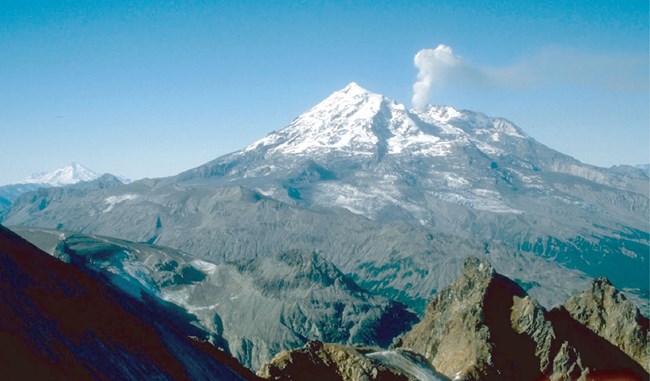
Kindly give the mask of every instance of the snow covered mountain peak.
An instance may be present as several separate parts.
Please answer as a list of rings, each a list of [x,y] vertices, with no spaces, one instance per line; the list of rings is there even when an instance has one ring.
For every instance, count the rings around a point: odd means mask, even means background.
[[[378,111],[378,107],[382,102],[388,100],[384,96],[370,91],[362,87],[355,82],[351,82],[347,86],[340,90],[335,92],[310,110],[305,114],[312,113],[327,113],[333,111],[340,111],[355,112],[364,111],[372,115]]]
[[[265,147],[269,148],[270,153],[297,154],[312,154],[316,152],[344,151],[350,154],[366,154],[373,151],[373,147],[378,143],[378,138],[373,130],[374,120],[389,100],[381,95],[370,92],[353,82],[349,84],[344,88],[332,94],[321,102],[297,118],[288,126],[271,134],[247,147],[245,151]]]
[[[369,91],[354,82],[335,92],[297,118],[289,125],[272,133],[233,155],[237,155],[255,152],[254,157],[263,157],[267,162],[255,171],[246,171],[247,176],[274,170],[279,164],[272,165],[267,161],[276,158],[282,161],[304,158],[326,161],[335,158],[345,159],[354,157],[380,161],[393,156],[427,158],[454,156],[464,149],[477,150],[487,155],[501,155],[521,149],[522,158],[535,156],[522,143],[531,139],[524,131],[506,119],[493,117],[482,113],[458,109],[451,106],[431,105],[422,110],[408,110],[404,105],[382,95]]]
[[[84,181],[91,181],[101,176],[97,173],[79,163],[73,162],[70,165],[63,167],[51,172],[47,173],[34,174],[27,178],[23,183],[28,184],[47,184],[53,186],[57,186],[73,184]]]
[[[343,93],[364,94],[369,94],[373,93],[364,88],[357,83],[355,82],[351,82],[341,90],[337,91]]]
[[[382,95],[371,92],[353,82],[342,89],[333,93],[321,102],[297,118],[288,126],[271,134],[247,147],[244,151],[262,150],[267,157],[278,154],[285,155],[328,155],[334,153],[346,156],[381,156],[387,154],[400,154],[405,153],[417,155],[438,156],[446,155],[454,144],[466,144],[467,140],[462,130],[448,125],[446,121],[463,115],[453,107],[431,106],[422,115],[408,111],[406,107]],[[444,136],[452,138],[453,142],[448,139],[440,139]]]
[[[420,111],[415,109],[411,110],[412,113],[417,114],[426,118],[430,118],[432,121],[436,121],[446,123],[453,119],[462,117],[463,113],[451,106],[428,105],[424,110]]]

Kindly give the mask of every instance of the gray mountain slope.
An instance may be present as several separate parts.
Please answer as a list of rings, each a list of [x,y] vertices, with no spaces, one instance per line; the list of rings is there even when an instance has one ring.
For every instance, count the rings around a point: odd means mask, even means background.
[[[559,304],[575,291],[584,288],[589,279],[579,272],[568,270],[555,263],[528,253],[515,252],[487,242],[456,237],[432,231],[422,226],[398,221],[379,223],[342,209],[308,208],[286,204],[240,187],[211,189],[200,187],[184,187],[174,184],[149,184],[137,182],[83,193],[78,197],[64,197],[74,189],[64,189],[50,195],[41,194],[42,199],[31,204],[47,203],[49,207],[36,212],[38,225],[103,235],[111,235],[137,242],[151,242],[180,249],[205,260],[218,263],[230,260],[247,259],[295,249],[308,252],[316,251],[355,279],[364,288],[406,303],[420,311],[435,292],[444,287],[459,273],[465,256],[475,254],[489,257],[499,270],[526,285],[530,292],[548,306]],[[107,201],[122,200],[111,204]],[[97,200],[106,200],[102,205]]]
[[[17,232],[54,256],[83,268],[97,271],[119,288],[137,298],[144,292],[155,299],[173,303],[195,316],[199,325],[209,333],[214,344],[230,352],[245,366],[256,369],[280,351],[302,346],[309,340],[321,340],[346,344],[361,344],[387,347],[393,338],[409,328],[416,316],[407,311],[403,305],[369,293],[317,254],[303,253],[295,251],[275,254],[253,260],[219,264],[198,260],[181,252],[167,248],[100,237],[21,227]]]
[[[0,197],[10,202],[14,201],[22,194],[33,191],[43,187],[50,187],[46,184],[31,184],[12,184],[0,186]]]
[[[567,295],[557,289],[558,281],[570,292],[582,287],[563,280],[534,280],[536,268],[527,268],[531,253],[594,277],[604,275],[637,297],[637,302],[648,299],[650,240],[649,178],[643,171],[623,171],[589,166],[540,144],[508,120],[445,106],[432,106],[423,111],[410,111],[389,99],[351,84],[300,116],[289,125],[241,150],[170,178],[141,181],[129,185],[93,191],[54,190],[24,196],[3,217],[6,224],[58,228],[168,245],[214,261],[255,257],[293,248],[319,252],[366,287],[403,299],[427,300],[432,292],[449,283],[460,268],[459,257],[488,251],[495,256],[520,256],[511,267],[525,274],[504,273],[531,284],[555,284],[558,294],[554,300],[536,294],[542,303],[562,301]],[[453,262],[451,275],[439,269]]]
[[[61,183],[44,183],[36,182],[11,184],[0,186],[0,221],[2,221],[3,216],[10,208],[13,202],[17,200],[21,195],[32,192],[36,192],[40,189],[55,187],[63,187],[75,184],[78,186],[84,187],[84,185],[79,183],[87,182],[84,180],[80,180],[73,177],[69,179],[70,183],[63,184]],[[93,186],[97,186],[97,184],[103,184],[104,187],[109,183],[115,182],[118,183],[124,183],[116,177],[110,174],[105,174],[89,181],[94,184]]]
[[[9,209],[12,203],[22,194],[34,191],[38,189],[42,186],[38,184],[12,184],[8,185],[0,186],[0,222],[2,217]],[[42,185],[46,187],[48,186],[44,184]]]
[[[432,106],[423,111],[408,111],[401,105],[352,84],[328,98],[298,118],[290,125],[243,149],[167,180],[171,182],[213,186],[239,184],[284,201],[298,204],[342,207],[375,220],[411,219],[438,231],[500,243],[513,249],[536,253],[596,276],[604,274],[617,281],[629,282],[629,287],[644,288],[648,283],[647,272],[639,273],[638,268],[647,268],[650,236],[648,197],[650,187],[647,174],[642,171],[617,171],[587,165],[542,145],[509,121],[469,111],[458,111],[450,107]],[[611,270],[616,267],[622,270],[616,273]]]

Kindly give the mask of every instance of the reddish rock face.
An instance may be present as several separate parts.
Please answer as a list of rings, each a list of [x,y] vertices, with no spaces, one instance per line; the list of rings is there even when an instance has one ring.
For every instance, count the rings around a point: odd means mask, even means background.
[[[437,370],[448,377],[469,380],[489,380],[512,379],[530,380],[541,379],[610,379],[615,376],[624,379],[647,379],[648,374],[645,369],[605,335],[600,335],[578,321],[563,307],[547,311],[528,296],[524,290],[511,280],[496,273],[488,262],[469,257],[462,273],[449,287],[438,294],[428,307],[425,318],[400,340],[400,347],[420,353],[426,357]],[[640,313],[608,313],[620,309],[627,311],[628,305],[620,298],[612,297],[605,303],[588,303],[592,312],[585,315],[584,308],[577,308],[592,298],[578,295],[570,300],[569,304],[573,311],[582,311],[581,316],[599,313],[612,318],[608,325],[611,331],[628,331],[626,327],[633,325]],[[634,341],[639,348],[647,348],[647,325],[645,334],[639,333]],[[617,295],[615,291],[609,290],[606,294]]]
[[[187,337],[190,332],[189,327],[176,324],[173,318],[161,316],[159,307],[133,300],[104,285],[89,275],[42,252],[7,229],[0,225],[0,299],[2,306],[0,317],[0,379],[55,379],[78,380],[111,379],[149,379],[153,378],[175,380],[215,378],[226,380],[243,380],[256,378],[251,372],[244,369],[235,360],[208,344],[198,342]]]

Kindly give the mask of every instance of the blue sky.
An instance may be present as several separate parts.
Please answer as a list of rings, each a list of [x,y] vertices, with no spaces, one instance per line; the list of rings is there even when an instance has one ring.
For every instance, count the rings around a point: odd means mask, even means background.
[[[648,0],[602,1],[357,1],[353,2],[245,1],[7,1],[0,4],[0,184],[18,181],[35,172],[52,170],[75,160],[97,171],[137,178],[172,175],[238,149],[289,123],[293,118],[351,81],[410,106],[418,73],[413,57],[421,50],[447,45],[455,60],[454,75],[432,84],[428,98],[431,103],[452,105],[510,119],[541,142],[585,162],[598,165],[650,163],[648,72]]]

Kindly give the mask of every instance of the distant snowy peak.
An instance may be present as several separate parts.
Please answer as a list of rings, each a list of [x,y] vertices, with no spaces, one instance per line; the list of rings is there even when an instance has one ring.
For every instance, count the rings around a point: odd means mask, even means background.
[[[487,145],[490,141],[497,142],[505,136],[509,138],[526,138],[526,134],[507,120],[489,117],[483,114],[466,111],[460,111],[448,106],[430,106],[422,111],[408,110],[405,106],[379,94],[371,92],[353,82],[341,90],[337,91],[297,118],[288,126],[248,146],[244,151],[263,150],[266,155],[284,154],[297,155],[327,154],[335,152],[351,155],[397,154],[406,153],[414,155],[441,156],[447,155],[453,145],[466,145],[469,141],[478,140],[487,151],[494,152],[499,149]]]
[[[69,165],[48,173],[34,174],[27,179],[22,183],[29,184],[47,184],[53,186],[58,186],[74,184],[85,181],[90,181],[99,177],[101,175],[78,163],[74,162]]]

